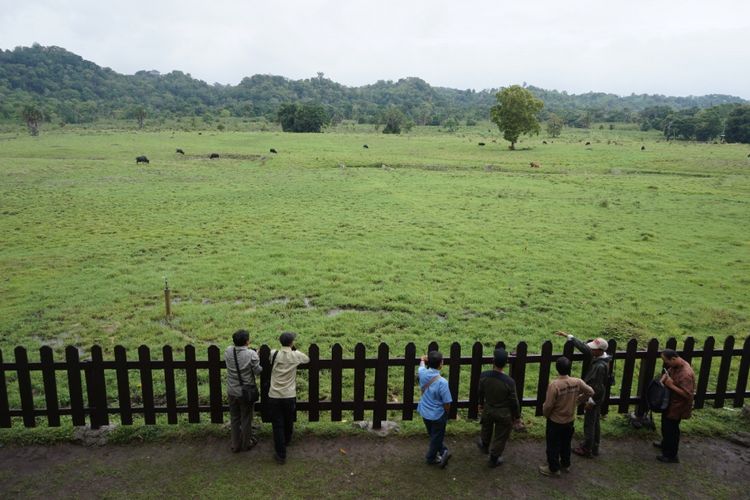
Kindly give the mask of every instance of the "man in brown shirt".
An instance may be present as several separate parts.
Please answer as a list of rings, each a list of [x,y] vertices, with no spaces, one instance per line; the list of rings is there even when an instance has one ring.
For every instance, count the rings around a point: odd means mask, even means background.
[[[543,408],[543,414],[546,418],[546,451],[548,464],[539,467],[539,471],[544,475],[556,477],[560,475],[561,470],[568,472],[570,467],[571,441],[573,436],[575,415],[577,405],[594,395],[594,390],[581,379],[570,376],[571,368],[571,362],[568,358],[561,356],[556,363],[556,368],[559,376],[549,383]]]
[[[679,425],[681,420],[690,418],[693,403],[695,384],[695,377],[693,369],[688,362],[683,359],[673,349],[665,349],[661,356],[667,371],[662,376],[661,381],[670,391],[670,401],[667,410],[663,413],[661,425],[662,437],[661,443],[654,444],[662,450],[662,455],[657,456],[657,460],[667,463],[679,463],[678,452],[680,433]]]

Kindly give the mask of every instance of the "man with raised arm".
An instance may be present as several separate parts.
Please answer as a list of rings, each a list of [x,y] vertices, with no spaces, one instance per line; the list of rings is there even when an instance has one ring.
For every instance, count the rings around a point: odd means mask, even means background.
[[[437,464],[441,468],[445,468],[451,455],[450,451],[443,445],[452,397],[447,380],[441,376],[440,371],[443,366],[443,355],[437,351],[430,351],[427,356],[422,356],[418,372],[418,379],[422,394],[416,411],[422,416],[429,438],[429,447],[425,458],[429,465]]]

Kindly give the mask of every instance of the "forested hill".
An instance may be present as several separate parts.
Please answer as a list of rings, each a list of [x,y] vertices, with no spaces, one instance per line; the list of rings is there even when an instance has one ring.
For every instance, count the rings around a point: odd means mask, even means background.
[[[334,119],[350,119],[365,123],[373,123],[388,106],[397,106],[417,124],[439,124],[450,118],[477,120],[487,119],[498,89],[467,90],[433,87],[419,78],[404,78],[397,81],[381,81],[360,87],[348,87],[325,78],[323,74],[305,80],[291,80],[282,76],[256,75],[244,78],[237,86],[206,83],[178,70],[165,74],[154,71],[140,71],[133,75],[124,75],[86,60],[60,47],[35,45],[0,51],[0,119],[16,119],[23,105],[34,103],[41,107],[46,117],[70,123],[87,122],[103,117],[112,118],[129,117],[141,106],[151,116],[186,116],[216,114],[274,119],[280,103],[300,101],[313,101],[325,105]],[[603,93],[571,94],[529,86],[528,88],[546,103],[543,113],[556,112],[569,122],[585,115],[588,121],[627,121],[636,119],[637,112],[653,106],[668,106],[675,109],[705,108],[722,104],[747,102],[740,98],[724,95],[711,95],[696,97],[670,97],[658,95],[632,95],[624,97]]]

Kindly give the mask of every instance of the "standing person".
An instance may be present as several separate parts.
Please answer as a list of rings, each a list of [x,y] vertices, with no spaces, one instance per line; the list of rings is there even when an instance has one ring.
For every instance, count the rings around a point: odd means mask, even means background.
[[[437,351],[430,351],[427,356],[422,356],[418,372],[418,377],[422,395],[418,405],[417,410],[422,417],[430,440],[426,460],[428,465],[439,464],[441,468],[445,468],[451,455],[450,451],[443,444],[452,398],[447,380],[439,374],[443,366],[443,355]]]
[[[279,340],[282,347],[278,350],[271,350],[271,383],[268,395],[268,400],[271,410],[273,434],[275,451],[274,458],[278,463],[283,465],[286,460],[286,449],[290,442],[292,437],[296,406],[296,377],[298,365],[308,363],[309,357],[296,349],[295,343],[296,333],[290,332],[285,332],[280,335]]]
[[[574,431],[574,424],[576,407],[581,401],[593,396],[594,390],[581,379],[570,376],[571,368],[571,362],[568,358],[561,356],[556,360],[556,368],[559,375],[549,383],[543,407],[543,414],[546,418],[546,451],[548,464],[539,467],[540,473],[546,476],[560,477],[560,469],[568,473],[570,465],[571,442]]]
[[[242,396],[242,384],[255,380],[255,375],[260,374],[262,370],[259,357],[255,350],[249,348],[249,332],[245,330],[238,330],[232,336],[233,346],[229,346],[225,352],[225,361],[227,369],[227,389],[231,422],[231,448],[233,452],[247,451],[257,444],[258,438],[252,435],[252,422],[254,414],[254,404],[246,402]]]
[[[479,410],[481,414],[481,435],[477,444],[482,452],[489,453],[489,467],[495,467],[503,463],[503,452],[513,426],[520,424],[520,407],[516,392],[515,381],[503,372],[509,356],[504,349],[496,349],[494,353],[493,370],[483,372],[480,377],[479,386]]]
[[[695,377],[694,372],[690,364],[679,356],[674,349],[664,349],[660,355],[667,368],[661,378],[661,383],[670,390],[670,399],[668,408],[662,415],[661,425],[662,439],[661,443],[653,443],[662,450],[662,454],[656,457],[660,462],[671,463],[679,463],[678,453],[680,434],[680,425],[681,419],[690,419],[693,402],[695,386]]]
[[[556,334],[572,341],[574,345],[584,356],[584,361],[589,367],[583,378],[585,383],[594,389],[594,394],[586,403],[584,409],[584,442],[571,451],[576,454],[587,458],[598,456],[600,443],[600,424],[601,408],[604,401],[609,383],[609,368],[610,358],[606,351],[609,343],[603,338],[598,338],[586,343],[565,332],[559,331]]]

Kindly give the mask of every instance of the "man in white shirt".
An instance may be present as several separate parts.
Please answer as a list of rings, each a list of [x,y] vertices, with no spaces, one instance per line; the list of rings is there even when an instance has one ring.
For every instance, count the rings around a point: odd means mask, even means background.
[[[292,437],[296,403],[296,374],[298,365],[308,363],[310,357],[296,350],[295,342],[296,334],[292,332],[283,332],[279,338],[281,345],[280,350],[271,350],[271,381],[268,402],[272,419],[275,452],[274,457],[278,464],[284,464],[286,459],[286,448],[290,442]]]

